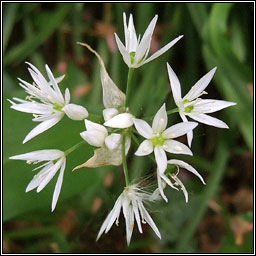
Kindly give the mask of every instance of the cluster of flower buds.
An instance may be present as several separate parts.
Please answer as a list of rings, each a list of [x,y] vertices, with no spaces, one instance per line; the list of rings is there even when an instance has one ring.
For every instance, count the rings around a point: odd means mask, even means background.
[[[145,203],[153,202],[162,198],[168,203],[168,199],[163,192],[167,185],[176,190],[181,189],[184,194],[186,203],[188,200],[188,194],[184,185],[178,177],[180,167],[194,174],[205,184],[204,179],[192,166],[185,162],[177,159],[169,159],[166,153],[192,155],[191,147],[193,136],[193,130],[197,127],[198,122],[221,128],[229,128],[224,122],[207,114],[212,113],[236,104],[231,102],[209,99],[201,99],[216,70],[216,66],[198,81],[184,97],[181,96],[181,87],[178,78],[167,62],[167,69],[172,93],[177,109],[167,111],[165,102],[152,118],[144,117],[140,119],[134,116],[129,109],[129,94],[132,84],[132,75],[134,70],[158,57],[170,48],[184,36],[180,35],[148,58],[152,36],[157,20],[157,14],[148,26],[142,38],[137,37],[133,21],[133,17],[131,14],[127,25],[125,12],[123,15],[124,23],[125,45],[115,33],[115,37],[118,48],[129,69],[127,83],[126,94],[124,94],[112,80],[107,71],[100,55],[88,45],[84,43],[78,43],[88,48],[99,60],[104,109],[102,114],[104,122],[99,123],[93,122],[87,110],[82,106],[70,103],[70,93],[67,87],[64,97],[57,85],[65,76],[55,78],[46,64],[46,69],[49,79],[45,79],[38,69],[28,62],[28,69],[33,80],[32,84],[20,79],[20,85],[29,95],[25,100],[16,98],[9,100],[12,108],[19,111],[33,114],[33,121],[41,123],[33,128],[25,138],[23,144],[50,128],[60,121],[65,114],[72,120],[84,120],[86,130],[80,133],[82,142],[86,142],[96,148],[92,157],[84,163],[77,166],[74,170],[84,167],[94,168],[105,165],[123,166],[125,185],[112,210],[108,215],[97,236],[97,241],[103,233],[107,233],[113,224],[118,225],[121,208],[125,219],[127,240],[128,246],[131,239],[135,220],[139,230],[142,234],[142,223],[148,223],[158,237],[161,238],[160,232],[145,207]],[[60,192],[63,179],[67,155],[81,145],[81,143],[64,152],[56,149],[41,150],[10,157],[10,159],[25,160],[29,163],[46,162],[33,170],[42,169],[34,177],[27,187],[26,192],[36,188],[39,193],[49,182],[59,170],[59,174],[53,195],[52,204],[52,212],[55,208]],[[156,181],[158,188],[150,192],[139,183],[134,184],[130,182],[126,158],[131,145],[131,139],[139,145],[134,155],[139,156],[149,155],[154,152],[154,160],[156,164]],[[182,121],[167,128],[168,122],[168,114],[179,112]],[[187,135],[188,146],[176,140],[179,136]],[[140,135],[144,138],[139,144],[137,139]],[[152,121],[152,127],[144,120]],[[192,119],[195,121],[188,121],[187,117]]]

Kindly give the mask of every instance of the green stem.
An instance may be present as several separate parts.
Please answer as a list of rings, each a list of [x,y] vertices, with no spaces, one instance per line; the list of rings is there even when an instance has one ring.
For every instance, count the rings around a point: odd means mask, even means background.
[[[69,155],[69,154],[85,143],[85,141],[83,140],[81,141],[67,150],[64,152],[65,156]]]
[[[127,82],[126,94],[125,107],[129,106],[128,105],[129,98],[130,96],[131,86],[131,82],[134,70],[134,68],[129,68]]]
[[[123,169],[125,178],[126,186],[129,186],[130,183],[129,178],[128,169],[127,165],[126,156],[125,147],[126,137],[125,133],[123,133],[122,142],[122,153]]]
[[[179,110],[180,109],[177,108],[167,111],[167,115],[168,115],[179,112]],[[143,118],[143,120],[148,121],[152,121],[154,117],[155,116],[153,116],[149,117]]]

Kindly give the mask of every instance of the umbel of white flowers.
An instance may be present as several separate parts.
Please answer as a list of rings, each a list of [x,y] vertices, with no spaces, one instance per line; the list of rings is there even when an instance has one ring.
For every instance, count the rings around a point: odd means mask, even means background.
[[[130,16],[129,21],[127,26],[126,18],[126,14],[123,12],[124,31],[125,39],[125,46],[120,40],[116,33],[115,34],[116,43],[125,63],[126,63],[129,68],[137,68],[155,59],[164,53],[174,45],[178,41],[184,36],[182,35],[176,38],[149,57],[148,56],[150,48],[152,36],[155,26],[157,21],[158,15],[154,17],[148,26],[143,36],[140,41],[140,35],[137,39],[136,31],[134,26],[132,13]]]
[[[36,122],[42,122],[31,130],[25,138],[23,142],[24,143],[50,128],[60,121],[66,112],[67,116],[73,120],[82,120],[88,117],[88,113],[86,109],[79,105],[74,104],[70,104],[70,93],[68,88],[66,88],[65,93],[65,99],[63,96],[57,84],[65,77],[55,78],[47,65],[45,66],[49,80],[48,82],[36,67],[31,64],[27,62],[29,66],[28,71],[29,69],[30,74],[34,81],[32,84],[29,83],[19,78],[18,78],[21,83],[18,84],[31,96],[27,96],[25,100],[17,98],[12,98],[19,103],[10,100],[8,101],[12,104],[11,108],[21,112],[32,113],[34,117],[32,120]]]

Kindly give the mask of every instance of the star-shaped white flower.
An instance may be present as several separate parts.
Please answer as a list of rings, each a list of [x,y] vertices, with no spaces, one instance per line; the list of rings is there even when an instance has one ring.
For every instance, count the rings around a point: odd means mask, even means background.
[[[170,127],[166,130],[167,124],[167,114],[165,106],[165,102],[162,107],[158,111],[153,119],[152,128],[151,128],[146,121],[139,119],[134,119],[134,123],[135,127],[140,135],[147,139],[140,144],[138,149],[135,153],[135,155],[140,156],[148,155],[154,151],[155,156],[158,168],[161,174],[166,170],[167,164],[167,157],[165,151],[170,153],[179,154],[183,154],[192,155],[191,150],[185,145],[173,139],[183,135],[194,129],[198,124],[194,122],[179,123]]]
[[[167,168],[164,173],[160,173],[159,169],[157,169],[157,176],[159,192],[165,201],[168,202],[168,200],[163,191],[163,189],[166,185],[166,184],[173,188],[174,189],[179,190],[178,187],[183,191],[185,198],[186,204],[188,201],[188,194],[186,188],[177,176],[179,172],[180,167],[185,169],[196,175],[201,180],[204,185],[205,183],[201,175],[190,165],[185,162],[180,160],[173,159],[167,161],[168,164]],[[174,183],[171,182],[173,181]]]
[[[33,84],[31,84],[19,78],[20,84],[19,84],[30,96],[26,97],[26,100],[21,99],[17,98],[13,98],[14,101],[8,100],[12,103],[11,108],[21,112],[32,113],[34,116],[33,121],[41,123],[31,130],[25,138],[23,142],[24,143],[50,128],[60,121],[66,112],[68,117],[74,120],[81,120],[85,119],[88,115],[87,111],[84,107],[74,104],[69,104],[70,98],[70,93],[67,87],[65,91],[65,100],[58,86],[58,82],[59,82],[65,77],[55,78],[47,65],[45,66],[49,80],[49,82],[47,81],[36,67],[29,63],[26,64],[30,65],[28,69],[34,81]]]
[[[118,198],[113,208],[103,223],[98,234],[97,241],[103,233],[103,232],[107,233],[115,222],[117,226],[118,226],[121,209],[123,210],[123,214],[125,218],[126,226],[126,233],[127,243],[129,246],[135,222],[135,219],[140,233],[143,233],[142,228],[141,221],[143,224],[148,223],[158,237],[161,239],[161,235],[158,229],[143,204],[145,202],[150,202],[154,201],[159,198],[154,194],[156,193],[151,194],[143,190],[138,184],[127,186],[122,193]]]
[[[55,187],[52,202],[52,212],[55,208],[60,192],[62,184],[64,172],[66,164],[66,158],[64,152],[55,149],[53,150],[40,150],[27,153],[10,157],[10,159],[19,160],[26,160],[28,164],[35,164],[39,163],[43,161],[47,161],[47,162],[33,169],[33,171],[42,168],[40,172],[34,176],[34,177],[28,185],[26,189],[26,193],[27,192],[36,188],[37,188],[36,192],[40,192],[51,180],[55,175],[60,168],[59,175]]]
[[[154,17],[148,26],[141,40],[139,35],[138,39],[137,37],[133,21],[133,17],[131,13],[127,28],[126,16],[123,12],[124,31],[125,37],[125,47],[115,32],[115,37],[117,44],[119,50],[125,62],[129,68],[137,68],[153,60],[161,55],[174,45],[174,44],[184,36],[182,35],[173,40],[165,46],[160,49],[148,58],[148,54],[150,49],[152,35],[157,21],[158,15]]]
[[[181,88],[179,80],[174,72],[167,62],[167,66],[170,82],[172,92],[175,103],[179,109],[179,113],[183,121],[186,122],[188,121],[187,116],[201,123],[220,128],[229,128],[226,123],[216,118],[207,115],[208,113],[212,113],[231,106],[236,105],[236,103],[221,100],[209,99],[203,99],[199,98],[202,94],[207,94],[204,90],[210,82],[217,68],[215,67],[200,79],[190,90],[182,99],[181,94]],[[187,135],[188,143],[191,147],[193,137],[193,133],[191,130]]]

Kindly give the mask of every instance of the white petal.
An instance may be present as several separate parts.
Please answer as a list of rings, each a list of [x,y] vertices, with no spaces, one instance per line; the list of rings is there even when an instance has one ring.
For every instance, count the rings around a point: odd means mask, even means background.
[[[145,64],[155,59],[164,53],[168,50],[178,41],[184,36],[182,35],[169,42],[166,46],[165,46],[160,49],[144,61],[144,65]]]
[[[150,23],[147,28],[140,42],[138,47],[137,48],[135,56],[135,62],[138,63],[145,55],[148,51],[150,47],[151,40],[154,29],[157,21],[158,15],[155,15],[155,16]]]
[[[169,139],[178,137],[182,136],[190,131],[191,131],[199,124],[195,122],[183,122],[174,125],[165,130],[162,134],[164,138]]]
[[[135,127],[139,134],[145,138],[149,139],[152,138],[153,134],[153,130],[152,129],[148,124],[146,121],[139,119],[134,119],[134,123]]]
[[[203,100],[203,99],[194,105],[194,108],[192,112],[210,113],[212,113],[220,110],[231,106],[236,105],[236,103],[232,102],[225,101],[221,100],[215,100],[211,99]]]
[[[95,51],[87,44],[83,43],[79,43],[79,44],[88,48],[91,52],[95,54],[98,59],[100,66],[100,70],[101,80],[103,92],[103,103],[106,109],[107,108],[112,108],[112,107],[116,108],[116,107],[124,105],[125,101],[125,95],[115,84],[110,77],[105,68],[104,62],[103,61],[99,54]]]
[[[182,190],[185,197],[185,200],[187,204],[188,202],[188,195],[187,191],[185,187],[178,177],[176,175],[172,175],[172,178],[178,183],[181,188],[181,190]]]
[[[75,120],[82,120],[88,117],[88,111],[83,107],[79,105],[73,104],[69,104],[62,108],[62,109],[70,119]]]
[[[164,173],[167,167],[167,157],[165,151],[161,148],[163,147],[158,146],[154,148],[155,160],[156,158],[157,165],[159,169],[159,173],[162,174]]]
[[[209,116],[205,114],[196,114],[190,113],[192,114],[188,114],[189,117],[201,123],[202,123],[212,126],[220,128],[229,128],[224,122],[216,118]]]
[[[70,92],[68,88],[66,88],[65,93],[65,105],[69,104],[70,100]]]
[[[173,70],[167,62],[167,66],[169,78],[172,92],[174,100],[177,106],[179,106],[181,101],[182,101],[181,94],[181,86],[178,78]]]
[[[60,172],[58,178],[57,182],[55,186],[52,202],[52,210],[53,212],[56,206],[57,201],[59,197],[60,192],[62,184],[64,173],[66,163],[66,159],[65,158],[62,160]]]
[[[157,227],[152,219],[145,208],[141,202],[138,202],[141,215],[150,226],[158,237],[161,239],[161,235]]]
[[[111,119],[104,123],[104,125],[113,128],[127,128],[133,125],[133,121],[134,117],[131,114],[127,113],[122,113],[115,116]]]
[[[177,165],[181,167],[186,169],[196,175],[201,180],[204,185],[205,183],[205,182],[201,175],[190,165],[185,162],[180,160],[173,159],[171,160],[166,161],[171,164]]]
[[[132,200],[132,204],[133,210],[137,224],[138,228],[140,233],[143,233],[141,225],[141,221],[138,209],[138,205],[136,200]]]
[[[189,131],[187,134],[187,139],[189,147],[191,147],[193,138],[193,131]],[[184,122],[188,122],[188,119],[186,117],[183,113],[179,113],[183,121]]]
[[[137,47],[138,43],[135,29],[134,25],[133,18],[132,14],[130,14],[128,25],[127,35],[128,37],[126,48],[129,52],[136,52]]]
[[[9,159],[19,160],[34,161],[46,161],[55,160],[63,156],[64,153],[62,151],[58,150],[54,150],[50,149],[51,150],[41,150],[35,151],[28,153],[18,155],[10,157]]]
[[[96,131],[102,133],[106,136],[108,135],[107,129],[104,126],[94,122],[87,120],[85,120],[85,126],[87,131]]]
[[[183,143],[173,140],[170,139],[165,141],[163,146],[164,150],[170,153],[176,154],[180,154],[193,155],[192,151],[185,145]]]
[[[89,144],[96,147],[101,147],[105,144],[104,143],[106,136],[105,134],[96,130],[92,131],[85,131],[81,133],[80,134],[81,137]]]
[[[52,106],[40,103],[34,102],[28,102],[20,104],[17,104],[13,102],[14,104],[10,107],[15,110],[27,113],[38,114],[52,114],[53,111]]]
[[[105,121],[108,121],[109,120],[118,114],[118,110],[115,108],[106,108],[108,109],[104,109],[103,112],[103,116]]]
[[[139,156],[143,156],[151,154],[153,151],[153,145],[151,141],[149,140],[144,140],[140,145],[136,152],[135,151],[135,155]]]
[[[129,67],[131,67],[131,59],[130,55],[128,51],[123,44],[119,38],[116,33],[114,33],[117,45],[120,52],[122,56],[124,61],[127,65]]]
[[[183,99],[187,99],[187,100],[191,101],[199,97],[206,87],[207,87],[211,80],[217,68],[218,67],[215,67],[200,79],[191,89],[183,98]]]
[[[37,190],[38,194],[51,180],[54,176],[61,166],[62,162],[60,159],[53,167],[52,166],[50,170],[48,170],[49,172],[43,179],[39,186],[38,186]]]
[[[163,132],[166,128],[168,119],[167,120],[167,115],[165,103],[164,103],[160,109],[158,111],[155,116],[153,120],[152,128],[154,133],[155,134]]]
[[[166,202],[167,204],[168,200],[164,193],[163,188],[164,182],[162,181],[158,168],[157,171],[157,179],[159,191],[162,197]]]
[[[61,120],[61,116],[60,118],[55,118],[45,121],[38,125],[30,131],[28,135],[27,135],[23,141],[23,144],[30,140],[36,136],[40,134],[49,129],[56,124]]]
[[[58,84],[59,83],[65,78],[65,74],[63,75],[62,75],[58,77],[55,78],[55,80]]]
[[[121,135],[116,133],[114,133],[106,137],[105,142],[106,145],[108,149],[112,151],[112,150],[116,150],[120,145],[121,141]]]
[[[127,243],[129,246],[131,238],[133,232],[134,222],[134,215],[133,210],[131,204],[130,206],[129,204],[128,209],[125,216],[126,228],[126,235]]]

